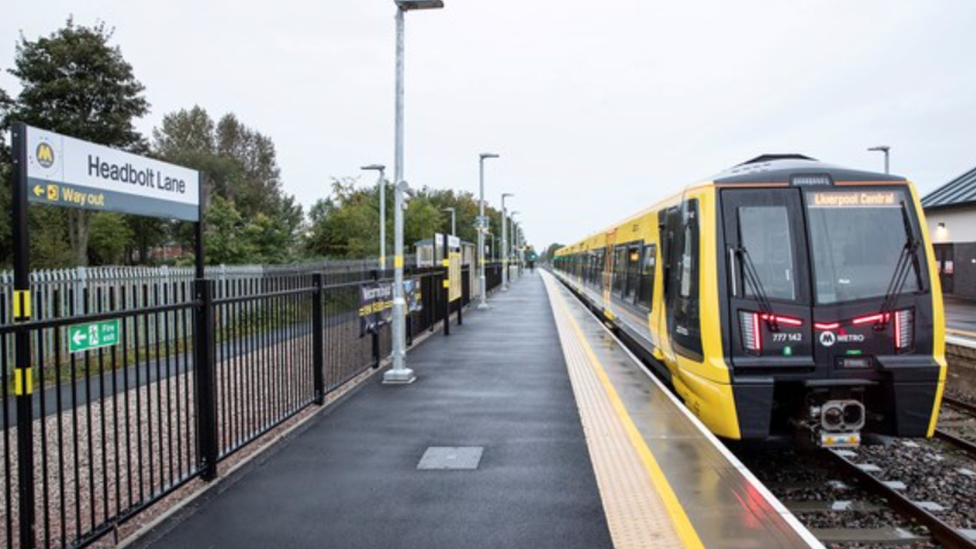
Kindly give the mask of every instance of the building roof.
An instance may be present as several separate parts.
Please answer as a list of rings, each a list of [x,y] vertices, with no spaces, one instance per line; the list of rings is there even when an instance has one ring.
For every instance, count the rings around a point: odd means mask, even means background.
[[[956,178],[922,198],[923,209],[932,209],[947,208],[968,205],[976,205],[976,167]]]

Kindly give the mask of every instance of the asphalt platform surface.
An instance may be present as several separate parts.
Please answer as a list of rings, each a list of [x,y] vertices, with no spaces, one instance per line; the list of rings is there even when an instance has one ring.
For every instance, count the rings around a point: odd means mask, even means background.
[[[235,482],[214,490],[134,544],[156,548],[395,548],[402,547],[435,548],[459,547],[600,548],[612,545],[549,302],[540,275],[529,273],[513,282],[511,290],[494,294],[489,312],[472,309],[464,314],[464,326],[453,326],[449,338],[438,334],[408,354],[408,363],[419,378],[412,386],[383,386],[376,375],[363,389],[314,421],[312,427],[280,447]],[[483,454],[476,470],[418,470],[418,464],[428,447],[483,447]]]

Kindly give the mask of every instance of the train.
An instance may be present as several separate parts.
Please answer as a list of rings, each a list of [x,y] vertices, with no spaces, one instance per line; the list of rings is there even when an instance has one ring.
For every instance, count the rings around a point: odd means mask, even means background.
[[[937,268],[920,201],[913,184],[904,177],[831,165],[800,154],[766,154],[728,169],[708,180],[694,184],[636,214],[554,252],[552,271],[614,330],[623,337],[715,435],[732,440],[805,440],[821,447],[858,447],[866,434],[930,438],[934,432],[946,377],[944,312]]]

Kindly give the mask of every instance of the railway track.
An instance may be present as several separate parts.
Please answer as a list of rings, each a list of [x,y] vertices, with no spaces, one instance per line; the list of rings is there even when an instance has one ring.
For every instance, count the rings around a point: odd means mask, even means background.
[[[941,518],[937,513],[945,508],[933,502],[915,502],[906,495],[907,487],[898,481],[886,481],[881,478],[882,471],[872,464],[855,462],[851,457],[855,452],[826,451],[840,469],[852,478],[856,479],[860,486],[886,501],[893,510],[925,527],[932,539],[944,547],[955,549],[976,549],[976,539],[967,534],[963,529],[957,528]]]
[[[943,410],[940,416],[940,425],[935,432],[935,436],[967,454],[972,458],[976,460],[976,405],[947,396],[943,400]]]

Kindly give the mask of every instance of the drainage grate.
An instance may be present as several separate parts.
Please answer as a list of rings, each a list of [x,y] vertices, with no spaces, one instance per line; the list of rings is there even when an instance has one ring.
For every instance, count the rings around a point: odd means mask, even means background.
[[[417,466],[417,470],[476,470],[480,463],[484,448],[480,447],[428,447]]]

